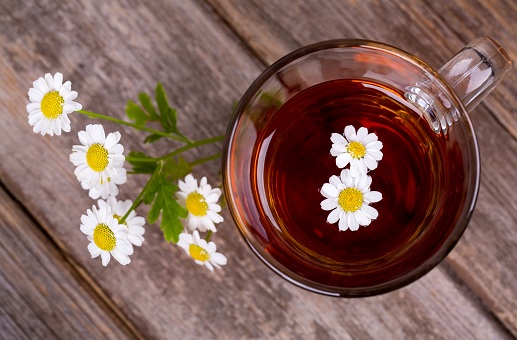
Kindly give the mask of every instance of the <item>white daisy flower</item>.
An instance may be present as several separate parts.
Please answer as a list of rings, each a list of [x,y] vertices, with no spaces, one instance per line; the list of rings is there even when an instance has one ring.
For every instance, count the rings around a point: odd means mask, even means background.
[[[121,174],[125,158],[123,154],[124,149],[122,145],[118,143],[121,137],[119,132],[110,133],[106,136],[102,125],[98,124],[91,124],[86,126],[86,131],[79,131],[78,136],[82,145],[73,145],[70,157],[70,161],[77,167],[74,172],[77,178],[82,184],[84,188],[101,190],[101,186],[107,183],[114,182],[114,178],[121,179]]]
[[[203,232],[209,230],[216,232],[217,230],[215,224],[223,221],[223,217],[217,213],[221,211],[221,207],[216,203],[221,195],[221,190],[217,188],[212,189],[212,188],[207,182],[206,176],[202,178],[198,187],[197,180],[190,174],[185,177],[185,181],[180,180],[178,184],[180,190],[176,193],[178,197],[188,211],[188,225],[190,230],[195,230],[197,229]]]
[[[119,192],[117,185],[125,184],[127,180],[127,173],[125,168],[117,168],[117,174],[111,177],[108,177],[106,181],[101,182],[98,186],[91,188],[89,186],[89,182],[82,182],[81,184],[84,190],[89,190],[89,196],[93,199],[97,199],[99,198],[106,199],[110,196],[117,196]]]
[[[215,267],[219,268],[227,263],[227,258],[223,254],[216,252],[216,246],[214,242],[208,242],[205,240],[200,238],[199,233],[196,229],[193,233],[194,234],[182,233],[179,236],[178,246],[184,249],[188,255],[194,259],[197,264],[206,266],[211,271],[213,271]]]
[[[74,101],[78,95],[77,91],[71,91],[71,81],[66,81],[63,85],[63,75],[58,72],[53,76],[49,73],[33,82],[33,87],[29,89],[28,94],[30,102],[26,107],[28,114],[28,123],[32,126],[35,133],[54,135],[61,135],[61,131],[68,132],[71,130],[70,122],[68,114],[82,109],[82,105]]]
[[[88,209],[87,214],[81,216],[81,223],[80,230],[87,235],[87,238],[91,243],[87,246],[92,258],[97,258],[100,254],[102,261],[102,265],[106,267],[111,258],[110,254],[119,262],[123,265],[129,264],[131,261],[129,257],[133,252],[133,248],[128,240],[127,233],[127,228],[123,225],[119,225],[117,220],[113,215],[109,207],[103,207],[98,209],[93,205],[92,210]]]
[[[373,133],[368,133],[368,129],[361,127],[357,132],[353,126],[349,125],[345,127],[344,136],[337,133],[331,134],[332,147],[330,151],[331,155],[336,157],[336,165],[340,168],[344,168],[350,163],[351,176],[366,175],[367,171],[376,169],[379,161],[383,158],[383,153],[380,151],[383,146],[382,142],[378,141],[378,137]]]
[[[372,180],[370,176],[366,176],[361,175],[354,177],[349,169],[345,169],[341,171],[340,177],[336,176],[330,176],[329,183],[325,183],[321,189],[321,193],[326,199],[321,202],[321,208],[327,211],[331,211],[327,218],[327,222],[332,224],[339,221],[339,230],[345,230],[349,229],[353,231],[358,230],[359,226],[366,226],[378,217],[378,211],[368,204],[378,202],[382,199],[382,193],[375,191],[370,191],[370,187]]]
[[[143,227],[145,223],[145,219],[141,216],[137,216],[136,211],[132,210],[129,214],[125,220],[122,225],[126,226],[127,235],[129,242],[133,245],[137,246],[141,246],[144,240],[143,234],[145,233],[145,229]],[[110,208],[113,214],[114,218],[118,221],[124,216],[131,207],[133,203],[131,200],[119,201],[114,197],[110,197],[106,200],[98,200],[98,204],[99,208],[107,207]]]

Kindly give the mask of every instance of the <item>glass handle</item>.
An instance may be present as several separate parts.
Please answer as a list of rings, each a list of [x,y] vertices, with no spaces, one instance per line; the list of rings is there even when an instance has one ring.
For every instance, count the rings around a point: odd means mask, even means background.
[[[502,47],[492,39],[487,37],[483,37],[474,41],[465,47],[440,68],[438,72],[442,75],[453,88],[458,96],[462,99],[467,111],[471,111],[501,80],[511,67],[511,61]]]

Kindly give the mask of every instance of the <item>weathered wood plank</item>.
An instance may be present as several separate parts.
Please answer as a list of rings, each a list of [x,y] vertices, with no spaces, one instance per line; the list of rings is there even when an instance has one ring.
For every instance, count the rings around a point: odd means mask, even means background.
[[[48,71],[61,70],[79,93],[79,102],[89,109],[121,117],[126,98],[136,98],[138,91],[150,91],[159,79],[173,95],[171,101],[179,109],[180,125],[193,139],[224,133],[232,105],[264,67],[246,48],[260,38],[260,31],[242,43],[204,3],[177,1],[156,1],[148,3],[133,1],[85,2],[31,2],[5,1],[0,4],[0,78],[4,79],[3,89],[0,93],[1,115],[8,124],[0,125],[0,159],[9,161],[0,163],[0,177],[5,186],[20,200],[55,243],[96,281],[98,288],[106,292],[120,310],[146,338],[268,338],[453,338],[461,335],[470,338],[504,338],[509,335],[482,305],[440,267],[414,284],[393,293],[367,299],[349,300],[332,299],[303,291],[275,276],[247,249],[225,211],[226,221],[214,237],[219,249],[229,257],[229,265],[221,271],[211,273],[194,264],[178,248],[166,243],[157,227],[147,226],[145,246],[135,251],[130,266],[122,267],[113,262],[103,269],[98,259],[89,259],[86,237],[79,232],[79,217],[92,204],[75,179],[68,157],[71,145],[77,143],[75,132],[83,128],[88,120],[72,115],[74,133],[57,138],[43,137],[32,134],[26,122],[25,106],[27,89],[35,78]],[[121,198],[134,198],[146,179],[136,176],[121,188]],[[127,150],[138,148],[142,136],[124,127],[122,141]],[[206,165],[198,172],[217,182],[219,167]],[[155,153],[172,148],[167,142],[145,147]],[[311,12],[303,8],[297,11],[309,25]],[[300,19],[293,35],[307,34]],[[201,150],[200,155],[208,155],[220,149],[216,146]],[[105,124],[110,131],[119,128],[111,124]],[[352,22],[359,24],[360,20],[349,14]]]
[[[136,337],[96,293],[85,282],[50,239],[43,234],[40,229],[6,193],[0,186],[0,333],[0,338],[113,338]]]
[[[350,2],[330,1],[314,3],[302,1],[292,1],[288,3],[262,1],[244,2],[228,0],[209,0],[210,4],[243,39],[250,42],[250,47],[259,55],[260,59],[270,63],[294,48],[317,41],[335,38],[354,37],[383,41],[413,52],[437,68],[464,45],[479,36],[486,35],[493,37],[503,45],[512,59],[517,61],[517,7],[515,1],[462,1],[392,2],[372,1]],[[517,148],[517,78],[514,70],[499,88],[494,91],[471,115],[478,134],[482,158],[482,186],[476,211],[464,238],[447,260],[450,266],[456,270],[461,278],[478,294],[489,309],[517,336],[517,237],[515,230],[517,219],[513,213],[517,206],[517,180],[513,175],[517,162],[516,152]]]

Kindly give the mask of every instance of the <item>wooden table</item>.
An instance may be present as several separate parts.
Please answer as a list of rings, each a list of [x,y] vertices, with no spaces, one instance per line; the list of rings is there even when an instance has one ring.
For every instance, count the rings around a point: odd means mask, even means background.
[[[437,68],[469,41],[485,34],[500,42],[513,60],[517,60],[517,4],[514,0],[402,1],[312,1],[302,0],[274,1],[206,0],[34,1],[0,0],[0,338],[166,338],[173,339],[216,338],[225,339],[258,338],[334,339],[403,338],[493,339],[517,337],[517,77],[514,70],[471,114],[478,136],[482,161],[481,187],[476,209],[465,235],[443,263],[415,283],[391,293],[365,299],[341,299],[325,297],[297,288],[269,271],[246,246],[226,209],[223,213],[225,220],[213,238],[230,262],[223,270],[210,272],[192,262],[179,247],[166,243],[157,225],[147,225],[144,247],[136,249],[129,267],[113,262],[104,268],[98,259],[90,259],[85,236],[79,231],[79,218],[93,203],[77,182],[68,158],[72,144],[77,144],[77,132],[92,120],[78,114],[71,115],[73,131],[60,137],[34,135],[27,123],[27,92],[33,81],[47,72],[61,71],[79,93],[78,101],[87,109],[123,119],[126,100],[136,99],[139,92],[152,92],[157,81],[161,81],[169,93],[172,105],[178,109],[179,127],[195,140],[224,133],[234,104],[257,75],[277,58],[303,45],[332,38],[362,38],[386,42],[413,53]],[[142,133],[106,122],[107,130],[120,130],[127,151],[141,148]],[[119,197],[134,199],[147,177],[130,176]],[[206,175],[219,186],[220,165],[212,163],[196,170],[197,176]],[[159,154],[171,146],[164,142],[145,146],[147,152]],[[193,156],[207,156],[221,149],[220,143],[200,150]]]

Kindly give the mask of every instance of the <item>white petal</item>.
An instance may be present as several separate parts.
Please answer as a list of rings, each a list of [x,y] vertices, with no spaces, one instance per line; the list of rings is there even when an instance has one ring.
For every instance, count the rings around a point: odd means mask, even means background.
[[[338,209],[334,209],[334,210],[330,212],[327,218],[327,222],[331,224],[332,224],[336,223],[339,219],[340,215],[340,210]]]
[[[332,210],[338,206],[337,199],[335,198],[327,198],[320,203],[321,208],[326,211]]]
[[[215,223],[220,223],[224,221],[224,218],[220,215],[213,211],[209,210],[207,212],[207,216]]]
[[[340,218],[338,226],[340,231],[346,231],[349,227],[347,221],[347,216],[346,214]]]
[[[345,127],[344,133],[347,140],[350,141],[351,141],[353,136],[354,138],[356,134],[356,131],[354,127],[350,125],[349,125]]]
[[[354,213],[355,218],[359,225],[366,226],[370,224],[371,223],[371,219],[366,216],[361,210],[359,210]]]
[[[378,216],[378,211],[374,208],[368,205],[363,204],[362,208],[361,206],[361,210],[368,218],[372,219],[376,219]]]
[[[356,179],[356,187],[360,190],[364,192],[364,191],[368,190],[368,177],[370,176],[358,176]]]
[[[120,139],[121,136],[119,132],[114,132],[116,133],[109,133],[107,137],[106,138],[105,143],[104,145],[106,149],[109,149],[113,147],[117,144]]]
[[[204,224],[205,230],[211,230],[212,232],[216,232],[217,230],[213,221],[207,216],[205,216],[201,218],[201,222],[203,226]],[[204,240],[199,240],[202,241]]]
[[[373,142],[374,141],[378,140],[377,134],[371,133],[364,138],[362,142],[365,147],[367,147],[369,143]]]
[[[56,72],[54,76],[54,88],[56,89],[60,89],[62,87],[63,77],[62,73],[58,72]]]
[[[339,177],[335,175],[332,175],[329,179],[329,183],[337,188],[338,186],[338,185],[342,184],[342,183]]]
[[[357,141],[362,142],[360,143],[364,144],[363,142],[364,138],[368,135],[368,130],[364,127],[360,127],[357,132]]]
[[[226,265],[227,263],[227,259],[223,254],[216,252],[211,255],[210,261],[216,264],[221,265]]]
[[[376,160],[371,156],[368,154],[366,154],[364,158],[364,161],[365,165],[368,169],[372,170],[376,169],[378,164]]]
[[[43,77],[41,77],[37,79],[34,84],[34,87],[36,87],[41,91],[46,94],[47,93],[51,90],[50,89],[47,83]]]
[[[330,138],[333,143],[339,145],[344,145],[348,144],[348,142],[344,137],[343,135],[336,133],[332,133]]]
[[[203,264],[211,271],[215,270],[214,269],[213,265],[209,262],[208,261]]]
[[[369,191],[371,192],[364,193],[364,200],[369,203],[373,203],[378,202],[381,200],[382,200],[382,195],[380,192],[376,191]]]
[[[330,151],[331,155],[335,157],[343,153],[347,152],[347,147],[346,145],[338,144],[333,144]]]
[[[354,214],[351,213],[347,215],[347,223],[350,229],[350,230],[355,231],[359,229],[359,225],[356,219]]]
[[[126,265],[130,263],[131,261],[129,257],[125,254],[124,253],[117,250],[112,250],[111,253],[116,260],[123,265]]]
[[[353,157],[348,153],[342,153],[336,157],[336,164],[338,167],[339,168],[343,168],[347,166],[353,159]]]
[[[367,148],[367,155],[369,155],[375,159],[375,160],[380,161],[383,157],[383,153],[381,151],[375,150],[368,150]]]
[[[64,100],[67,102],[70,102],[77,98],[78,94],[76,91],[72,91],[68,92],[64,95],[62,95]]]
[[[374,142],[370,142],[366,147],[367,151],[374,150],[378,150],[382,149],[383,145],[382,142],[378,141],[372,141]]]
[[[105,268],[107,266],[110,261],[111,255],[110,257],[110,253],[106,251],[102,251],[101,254],[102,264]]]
[[[89,134],[85,131],[79,131],[78,134],[79,141],[80,141],[82,145],[87,146],[89,146],[93,144],[94,143]]]
[[[322,195],[327,198],[335,198],[339,196],[339,192],[337,188],[332,185],[328,183],[326,183],[322,186],[321,191]]]
[[[350,167],[350,174],[352,177],[356,177],[362,174],[361,173],[362,168],[360,160],[356,159],[352,159],[352,161]]]
[[[88,249],[90,253],[92,258],[96,258],[97,257],[101,254],[102,250],[99,248],[98,248],[93,242],[88,244]]]
[[[108,148],[106,145],[106,149],[108,149],[111,155],[122,155],[122,154],[124,151],[124,147],[120,144],[116,144],[111,146]],[[125,161],[125,156],[124,159]],[[122,158],[121,159],[123,162]]]
[[[44,96],[44,93],[42,92],[38,89],[34,88],[30,88],[28,93],[29,99],[31,102],[40,106],[40,103]]]
[[[214,204],[218,201],[219,197],[220,196],[216,193],[213,193],[213,189],[211,193],[206,196],[206,202],[209,204]]]
[[[340,174],[341,181],[345,186],[346,187],[351,187],[353,183],[353,174],[351,170],[349,169],[343,169]],[[336,196],[337,198],[337,195]]]
[[[189,214],[188,225],[189,229],[193,231],[200,226],[200,224],[198,218]],[[204,228],[205,227],[201,227],[203,230],[200,231],[204,231]]]
[[[178,181],[178,186],[181,191],[188,195],[190,192],[187,185],[186,184],[186,183],[181,180]]]
[[[50,91],[51,90],[55,90],[54,83],[54,79],[50,73],[46,73],[44,77],[45,79],[45,81]]]
[[[185,182],[189,190],[190,193],[198,188],[197,184],[197,180],[190,174],[185,177]]]

